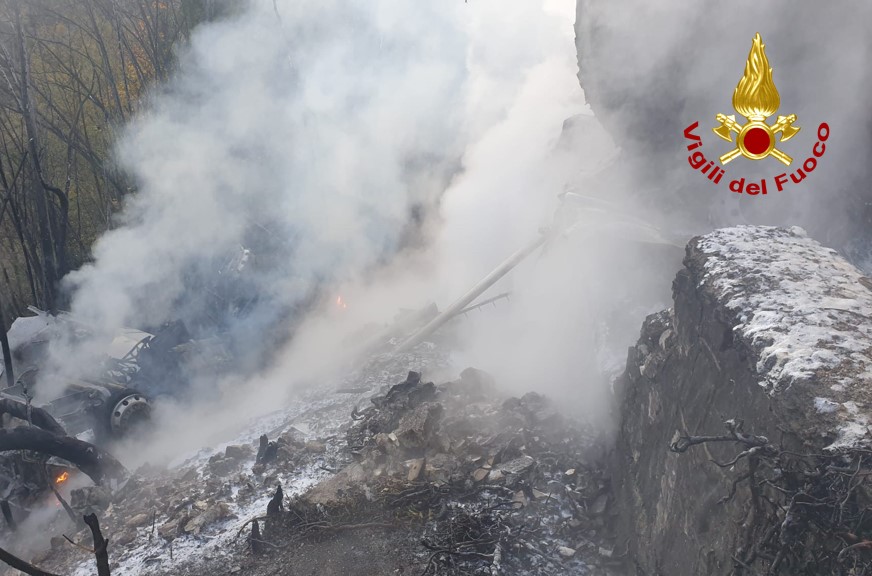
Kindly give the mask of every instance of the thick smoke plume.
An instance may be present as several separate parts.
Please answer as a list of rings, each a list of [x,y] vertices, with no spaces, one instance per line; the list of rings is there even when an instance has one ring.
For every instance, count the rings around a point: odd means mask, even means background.
[[[202,325],[227,333],[240,351],[264,349],[322,291],[344,278],[367,269],[390,257],[413,230],[413,216],[429,208],[449,177],[462,150],[461,115],[466,82],[466,38],[458,27],[459,7],[338,2],[252,2],[240,16],[199,28],[184,53],[175,79],[155,94],[147,112],[128,128],[119,145],[119,158],[136,180],[139,192],[127,206],[119,226],[96,243],[93,263],[67,277],[67,286],[73,291],[72,314],[102,331],[89,351],[78,344],[74,355],[80,368],[105,348],[105,340],[122,326],[153,326],[180,318],[196,333]],[[69,367],[68,350],[54,355]],[[223,298],[228,283],[235,283],[229,297]]]

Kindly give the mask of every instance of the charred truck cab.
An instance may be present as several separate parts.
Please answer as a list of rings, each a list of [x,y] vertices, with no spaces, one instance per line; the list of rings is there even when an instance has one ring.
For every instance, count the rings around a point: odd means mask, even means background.
[[[26,403],[30,402],[46,410],[60,422],[69,434],[74,436],[92,430],[97,441],[104,442],[125,437],[133,433],[149,420],[151,411],[148,392],[134,385],[137,370],[136,361],[138,355],[155,336],[138,330],[125,329],[115,336],[107,348],[100,376],[65,383],[60,392],[46,401],[40,402],[40,374],[47,358],[49,342],[61,332],[80,332],[84,329],[67,316],[52,316],[36,309],[31,309],[37,315],[16,319],[8,333],[16,379],[14,385],[0,390],[0,397]]]
[[[60,422],[70,435],[77,435],[91,429],[98,440],[104,442],[114,438],[123,438],[149,420],[151,407],[145,394],[109,381],[87,381],[81,380],[67,385],[59,396],[39,406],[46,410]],[[38,370],[33,369],[22,374],[17,380],[14,386],[0,390],[0,396],[21,402],[27,402],[33,393]]]

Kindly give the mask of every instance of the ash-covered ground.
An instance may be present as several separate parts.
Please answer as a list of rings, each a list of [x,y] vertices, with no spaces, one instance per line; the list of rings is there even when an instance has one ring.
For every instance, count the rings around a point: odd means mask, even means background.
[[[600,463],[604,445],[593,429],[562,414],[553,400],[532,391],[518,398],[501,394],[487,373],[466,368],[451,381],[433,383],[428,376],[450,373],[449,353],[427,341],[406,354],[376,356],[345,378],[309,392],[287,407],[257,419],[234,441],[202,450],[168,468],[144,466],[118,491],[87,486],[73,491],[71,502],[77,513],[96,512],[108,539],[112,575],[301,574],[485,574],[490,575],[609,574],[621,563],[623,549],[609,538],[608,485]],[[64,511],[57,506],[54,531],[43,535],[45,550],[34,554],[33,563],[50,572],[80,576],[96,574],[89,529],[71,530]],[[63,539],[67,533],[80,548]]]

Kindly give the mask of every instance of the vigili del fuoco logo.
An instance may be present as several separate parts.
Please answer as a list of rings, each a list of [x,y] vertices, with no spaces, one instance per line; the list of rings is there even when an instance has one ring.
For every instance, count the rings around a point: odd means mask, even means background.
[[[800,166],[794,164],[794,159],[779,146],[794,137],[802,129],[797,123],[797,114],[778,115],[774,123],[766,122],[780,107],[780,96],[773,81],[772,72],[761,37],[758,32],[754,38],[743,74],[733,94],[732,103],[736,112],[748,120],[742,124],[734,115],[716,114],[718,125],[711,130],[720,138],[734,144],[734,148],[719,157],[720,167],[702,153],[702,138],[693,132],[700,126],[698,120],[684,129],[684,137],[691,142],[686,146],[691,153],[687,159],[693,169],[698,170],[714,184],[719,185],[726,172],[724,166],[741,156],[749,160],[759,161],[770,157],[792,169],[776,175],[772,179],[775,191],[784,191],[786,186],[799,184],[817,168],[818,159],[824,155],[829,134],[829,124],[821,123],[817,129],[817,141],[812,148],[811,153]],[[772,188],[767,185],[768,178],[746,183],[744,176],[729,180],[728,187],[732,192],[753,195],[766,195]]]

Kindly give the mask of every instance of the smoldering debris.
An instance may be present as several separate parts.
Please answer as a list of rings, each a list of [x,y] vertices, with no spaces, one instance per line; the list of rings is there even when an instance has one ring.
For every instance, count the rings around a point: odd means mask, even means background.
[[[176,467],[144,466],[120,489],[110,491],[88,486],[75,490],[71,502],[77,514],[95,513],[112,545],[110,560],[122,570],[155,574],[261,574],[280,566],[289,574],[334,570],[370,569],[390,574],[400,566],[415,573],[557,574],[580,572],[606,574],[620,559],[620,548],[609,538],[608,481],[599,462],[604,445],[593,428],[561,415],[552,401],[535,392],[516,398],[500,395],[490,375],[475,369],[464,370],[458,379],[435,385],[416,370],[400,377],[400,366],[426,366],[426,373],[439,373],[446,354],[427,342],[402,355],[379,355],[335,386],[336,394],[318,393],[286,411],[262,418],[240,438],[215,450],[203,451]],[[94,559],[64,540],[52,541],[52,547],[32,557],[43,570],[92,576]],[[88,548],[89,531],[81,525],[67,536]],[[353,386],[366,392],[342,392]]]
[[[265,550],[260,539],[250,550],[267,558],[253,560],[253,567],[277,561],[276,556],[297,564],[302,575],[310,557],[324,557],[318,551],[335,551],[344,542],[353,550],[357,539],[346,534],[358,532],[376,533],[400,553],[395,565],[415,566],[420,574],[555,574],[594,569],[606,570],[621,559],[614,557],[606,511],[608,484],[598,460],[604,445],[591,428],[560,415],[552,401],[532,391],[520,398],[502,398],[488,374],[472,368],[462,371],[460,379],[440,385],[423,380],[420,373],[410,372],[403,382],[384,388],[363,411],[356,409],[345,434],[344,453],[352,459],[342,470],[286,503],[287,510],[280,513],[272,502],[263,518],[266,528],[260,538],[274,546]],[[281,460],[311,447],[289,436],[278,439]],[[371,560],[358,568],[391,568],[381,560]],[[306,550],[302,554],[284,552],[289,548]]]

